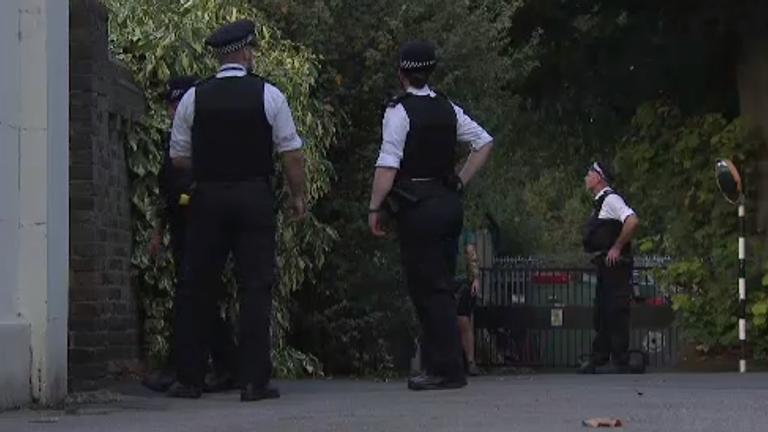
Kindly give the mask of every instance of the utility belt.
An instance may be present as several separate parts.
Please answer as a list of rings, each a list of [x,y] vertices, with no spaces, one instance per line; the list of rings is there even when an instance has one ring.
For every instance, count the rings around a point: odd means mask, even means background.
[[[607,252],[594,252],[589,262],[597,266],[605,266],[606,264]],[[629,253],[622,252],[614,265],[632,265],[634,262],[633,255]]]
[[[423,201],[438,195],[436,188],[440,188],[441,193],[446,190],[458,193],[461,193],[462,187],[461,181],[457,175],[453,175],[442,178],[401,178],[396,180],[390,192],[385,199],[384,208],[390,214],[395,215],[403,211],[417,207]]]
[[[238,185],[253,183],[266,183],[273,191],[276,185],[276,177],[272,175],[267,175],[265,176],[257,176],[242,180],[224,180],[220,181],[206,180],[201,180],[193,181],[187,189],[179,194],[178,201],[178,206],[187,206],[191,200],[199,186],[200,185],[221,185],[219,186],[228,185],[234,187]]]

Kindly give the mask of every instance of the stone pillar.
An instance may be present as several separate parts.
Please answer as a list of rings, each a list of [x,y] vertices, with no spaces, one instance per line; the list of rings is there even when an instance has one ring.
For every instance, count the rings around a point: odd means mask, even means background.
[[[3,77],[0,83],[0,181],[0,317],[0,406],[19,405],[33,400],[53,404],[66,395],[67,359],[68,263],[68,4],[59,0],[4,0],[0,5],[0,72]]]

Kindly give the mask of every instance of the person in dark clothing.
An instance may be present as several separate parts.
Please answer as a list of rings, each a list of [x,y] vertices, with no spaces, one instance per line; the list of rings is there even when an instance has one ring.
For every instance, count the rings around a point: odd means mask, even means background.
[[[466,387],[467,379],[462,363],[457,317],[454,280],[459,239],[463,225],[462,189],[485,163],[492,149],[492,137],[445,96],[430,89],[427,84],[437,62],[435,49],[430,43],[410,42],[401,47],[399,63],[399,78],[404,92],[387,103],[383,118],[383,140],[376,166],[369,206],[369,227],[374,236],[382,236],[382,211],[388,211],[395,218],[408,291],[420,324],[425,373],[408,379],[408,387],[414,391]],[[457,175],[455,171],[456,150],[459,142],[469,143],[472,151],[465,165]]]
[[[303,143],[298,135],[286,97],[276,86],[252,72],[255,49],[255,23],[250,20],[238,20],[219,27],[206,40],[206,45],[214,49],[221,66],[216,74],[200,82],[183,96],[174,117],[170,153],[174,166],[191,168],[195,188],[189,202],[189,223],[184,278],[179,297],[175,329],[175,348],[179,354],[178,380],[168,393],[170,397],[199,398],[202,393],[206,355],[211,343],[210,323],[216,313],[216,297],[227,257],[232,253],[239,300],[239,345],[240,357],[238,375],[241,386],[241,402],[280,398],[279,390],[269,384],[272,374],[271,351],[271,321],[272,289],[275,282],[277,199],[273,186],[276,150],[282,159],[290,194],[289,203],[293,218],[302,217],[306,211]]]
[[[579,373],[595,373],[597,369],[607,365],[610,359],[617,372],[623,372],[628,369],[630,359],[629,348],[629,324],[631,299],[634,293],[632,284],[633,260],[631,241],[640,222],[633,209],[626,204],[625,200],[608,185],[613,178],[606,164],[595,162],[589,169],[585,178],[586,188],[594,197],[594,208],[584,228],[583,241],[585,251],[594,255],[592,260],[597,270],[597,283],[594,302],[594,326],[596,333],[593,343],[591,357],[580,366]]]
[[[164,147],[164,157],[158,176],[158,182],[161,201],[158,206],[155,226],[150,243],[150,255],[156,258],[161,247],[165,230],[169,229],[171,250],[174,266],[174,275],[178,286],[182,273],[182,267],[184,260],[184,249],[186,244],[187,214],[185,199],[189,194],[192,181],[190,170],[173,167],[170,156],[170,135]],[[235,355],[236,349],[231,324],[224,318],[219,315],[214,323],[214,347],[211,351],[212,370],[206,378],[205,390],[213,392],[230,389],[234,385],[235,377]],[[172,345],[168,365],[150,373],[143,381],[144,386],[155,391],[166,392],[176,380],[175,354]],[[168,89],[160,96],[167,102],[171,116],[175,114],[178,103],[187,90],[193,87],[200,77],[195,74],[171,78],[168,82]],[[172,315],[176,308],[175,298],[172,309]]]
[[[474,348],[475,342],[473,324],[473,314],[480,285],[480,271],[474,233],[466,228],[460,237],[456,280],[457,286],[457,319],[467,372],[471,376],[479,375],[480,371],[475,362]]]

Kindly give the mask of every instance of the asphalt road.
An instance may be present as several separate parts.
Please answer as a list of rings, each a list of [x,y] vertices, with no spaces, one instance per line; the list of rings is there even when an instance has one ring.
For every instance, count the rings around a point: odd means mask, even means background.
[[[293,432],[459,432],[550,432],[587,430],[581,421],[594,417],[612,417],[622,419],[625,431],[660,431],[765,432],[768,428],[768,374],[759,373],[729,374],[649,374],[642,376],[598,376],[554,375],[475,378],[465,389],[417,393],[406,390],[404,382],[338,381],[300,381],[278,382],[283,394],[282,399],[241,404],[238,394],[206,395],[201,401],[173,400],[146,392],[134,386],[120,390],[120,400],[110,403],[84,406],[69,411],[19,411],[0,414],[0,432],[28,431],[33,432],[175,432],[239,432],[244,431]]]

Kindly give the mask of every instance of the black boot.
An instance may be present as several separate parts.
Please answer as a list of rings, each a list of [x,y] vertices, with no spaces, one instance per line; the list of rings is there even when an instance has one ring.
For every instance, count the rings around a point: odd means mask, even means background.
[[[577,369],[577,373],[582,374],[596,374],[598,368],[604,367],[608,362],[607,356],[601,355],[596,356],[594,355],[590,355],[588,356],[582,356],[582,358],[579,366]]]
[[[247,384],[241,390],[241,402],[251,402],[269,399],[276,399],[280,398],[280,393],[278,389],[268,384],[265,386],[255,386],[252,384]]]
[[[199,399],[203,394],[202,388],[195,386],[186,385],[176,382],[171,388],[168,393],[168,396],[172,398],[195,399]]]
[[[428,390],[456,389],[464,387],[467,385],[467,381],[466,377],[446,378],[433,375],[421,375],[419,376],[410,378],[408,381],[408,388],[415,391]]]
[[[649,357],[647,353],[642,351],[636,350],[631,350],[629,353],[628,368],[630,373],[637,374],[641,374],[645,373],[647,364],[649,363]]]
[[[173,384],[176,380],[176,373],[171,369],[164,369],[155,371],[154,371],[147,375],[142,381],[143,386],[155,392],[166,392]]]

